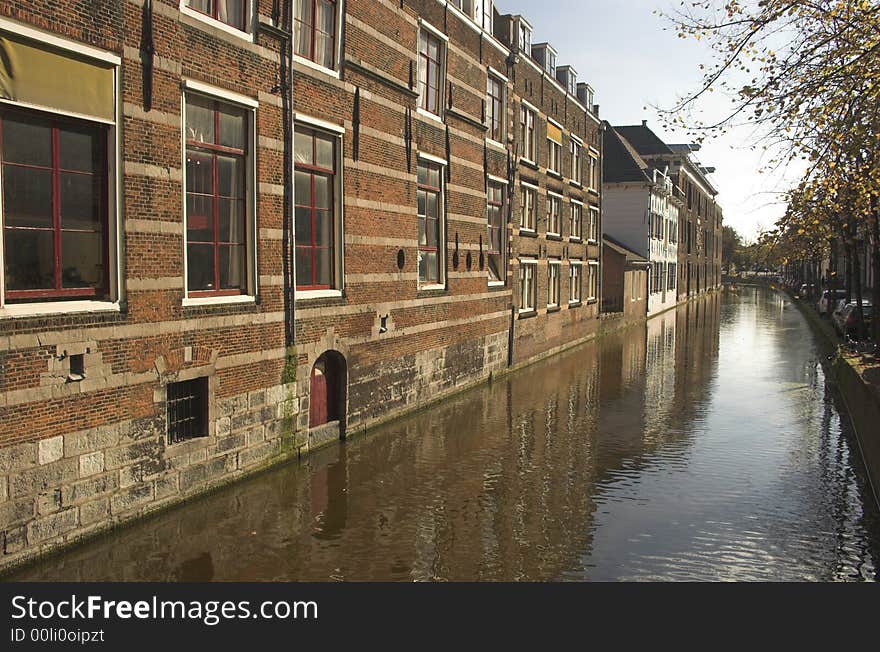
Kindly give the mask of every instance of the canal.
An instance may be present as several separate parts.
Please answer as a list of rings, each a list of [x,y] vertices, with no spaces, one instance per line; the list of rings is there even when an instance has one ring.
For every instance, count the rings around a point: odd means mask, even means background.
[[[827,354],[789,299],[768,290],[743,288],[693,302],[636,328],[608,336],[358,438],[90,542],[20,571],[13,580],[875,580],[880,560],[880,520],[846,415],[822,365]]]

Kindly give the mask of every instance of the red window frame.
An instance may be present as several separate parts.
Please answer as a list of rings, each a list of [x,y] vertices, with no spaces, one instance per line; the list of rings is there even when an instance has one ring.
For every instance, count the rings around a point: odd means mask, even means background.
[[[188,274],[186,279],[188,296],[193,298],[227,296],[239,296],[247,293],[247,287],[221,289],[220,284],[220,247],[243,246],[245,255],[245,265],[247,265],[249,241],[248,233],[249,214],[247,185],[248,163],[248,150],[219,145],[220,131],[220,105],[235,107],[234,105],[217,100],[201,97],[212,105],[213,111],[215,143],[186,139],[186,154],[188,158],[191,153],[209,156],[211,161],[212,191],[211,216],[211,228],[213,232],[213,241],[192,240],[189,236],[189,221],[191,217],[187,211],[186,234],[187,255],[190,244],[212,245],[214,266],[214,290],[194,290],[189,288]],[[241,193],[244,203],[244,220],[243,243],[219,240],[219,212],[220,199],[236,199],[231,196],[220,195],[217,160],[219,155],[240,158],[243,173]],[[244,131],[244,142],[247,143],[251,116],[246,110],[243,125]],[[188,187],[185,194],[206,196],[206,193],[195,193]],[[248,268],[244,267],[244,285],[248,283]]]
[[[490,74],[487,79],[488,111],[489,133],[489,137],[497,142],[503,142],[503,81]]]
[[[435,195],[437,215],[434,219],[435,225],[435,246],[428,245],[428,229],[429,217],[427,213],[427,198],[425,202],[425,215],[418,214],[417,218],[421,222],[420,226],[425,235],[426,245],[419,241],[418,248],[419,254],[428,253],[436,253],[436,264],[433,269],[425,269],[429,273],[422,279],[420,275],[419,282],[427,284],[438,284],[442,283],[441,274],[442,267],[441,260],[442,229],[441,227],[443,210],[442,203],[442,188],[438,186],[432,186],[427,183],[417,183],[417,190],[429,194]],[[432,170],[437,173],[438,179],[442,179],[443,170],[439,164],[420,161],[418,165],[428,171]],[[425,178],[431,178],[426,173]],[[433,276],[429,272],[434,272]]]
[[[220,17],[220,2],[217,0],[208,0],[209,11],[204,11],[194,6],[193,0],[187,0],[186,5],[190,9],[241,31],[247,31],[247,18],[249,0],[237,0],[240,10],[237,17],[240,19],[240,24],[230,21],[228,16],[226,20]]]
[[[52,288],[24,290],[11,290],[5,287],[5,299],[11,302],[30,299],[72,299],[106,297],[109,291],[109,203],[108,199],[109,179],[107,140],[109,126],[60,116],[20,111],[5,111],[0,114],[0,180],[6,167],[51,171],[51,196],[52,228],[9,226],[4,219],[3,226],[4,235],[11,231],[51,231],[53,235],[53,251],[54,263]],[[78,174],[94,176],[95,173],[61,168],[60,159],[59,134],[64,125],[86,125],[98,132],[99,157],[97,169],[101,177],[99,213],[101,217],[100,225],[102,230],[102,266],[105,274],[99,286],[64,288],[62,277],[62,232],[93,233],[93,230],[61,228],[61,174]],[[50,167],[36,165],[7,162],[3,160],[3,124],[6,116],[14,115],[18,120],[45,124],[51,128],[52,150]]]
[[[308,134],[312,141],[312,164],[296,162],[295,172],[308,174],[310,183],[309,203],[301,203],[301,198],[296,196],[295,209],[308,209],[311,223],[311,241],[304,244],[297,239],[296,244],[297,253],[308,252],[311,263],[312,277],[304,284],[297,273],[296,289],[305,291],[333,289],[335,282],[335,246],[336,200],[335,187],[338,150],[336,139],[331,137],[333,144],[333,168],[327,168],[317,164],[317,143],[319,138],[328,138],[327,133],[307,128],[296,128],[296,135]],[[326,211],[327,209],[317,207],[315,201],[315,180],[318,177],[328,178],[328,201],[331,226],[329,230],[330,238],[327,247],[319,245],[316,240],[316,227],[318,211]],[[327,284],[317,283],[318,269],[318,250],[326,249],[329,257],[331,281]]]
[[[294,13],[294,23],[305,27],[302,33],[308,33],[309,45],[308,54],[298,51],[301,44],[297,43],[295,50],[297,56],[301,56],[323,67],[325,64],[316,60],[316,48],[317,36],[319,32],[329,37],[331,53],[335,53],[336,45],[336,36],[338,16],[338,6],[336,0],[296,0],[296,5],[311,5],[311,24],[300,20],[298,11]],[[317,14],[319,5],[332,5],[333,17],[333,24],[329,34],[318,28]],[[300,34],[299,30],[295,28],[295,34]],[[331,58],[335,64],[335,55]],[[327,67],[334,69],[333,65]]]
[[[440,59],[442,51],[441,39],[423,29],[420,33],[419,53],[420,71],[424,69],[424,75],[419,74],[420,107],[426,111],[436,115],[440,115],[441,82],[441,64]],[[437,44],[437,59],[430,58],[430,46],[432,42]],[[428,91],[429,87],[435,90],[433,103],[429,102]]]

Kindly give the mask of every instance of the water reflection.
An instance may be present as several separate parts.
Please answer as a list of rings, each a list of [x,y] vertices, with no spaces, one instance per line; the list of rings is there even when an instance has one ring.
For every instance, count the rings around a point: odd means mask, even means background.
[[[647,326],[612,335],[354,441],[277,470],[89,544],[23,572],[13,579],[128,580],[311,580],[798,579],[816,580],[876,578],[880,527],[853,441],[820,364],[822,355],[801,317],[779,294],[745,291],[695,302],[652,320]]]

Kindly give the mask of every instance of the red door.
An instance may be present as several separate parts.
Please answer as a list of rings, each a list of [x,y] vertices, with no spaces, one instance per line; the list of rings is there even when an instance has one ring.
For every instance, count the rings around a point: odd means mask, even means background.
[[[315,365],[312,371],[310,379],[310,427],[314,427],[322,425],[328,422],[328,396],[326,375],[319,365]]]

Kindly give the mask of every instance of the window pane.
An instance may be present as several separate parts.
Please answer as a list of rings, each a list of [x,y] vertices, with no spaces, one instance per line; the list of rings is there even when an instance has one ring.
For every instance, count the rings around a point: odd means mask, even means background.
[[[297,207],[295,210],[295,237],[298,245],[312,244],[311,209],[303,207]]]
[[[245,150],[246,148],[246,115],[244,111],[220,104],[219,112],[220,145]]]
[[[202,242],[213,242],[214,238],[213,201],[212,197],[201,195],[192,195],[187,193],[187,238],[189,241]]]
[[[208,14],[212,14],[212,0],[187,0],[186,5],[195,10]]]
[[[187,140],[215,144],[215,131],[213,103],[209,100],[195,96],[188,96],[186,107],[187,119],[186,117],[187,131]]]
[[[20,226],[52,228],[52,171],[7,165],[3,165],[3,195],[4,221],[7,226]]]
[[[296,54],[305,58],[310,58],[311,54],[311,38],[312,34],[310,26],[297,20],[295,24],[295,52]]]
[[[4,256],[5,264],[5,285],[7,290],[21,290],[50,289],[54,287],[54,258],[53,233],[45,231],[25,231],[13,229],[6,229],[4,234],[5,244]]]
[[[52,161],[52,152],[51,129],[48,125],[23,121],[12,118],[2,119],[3,161],[20,163],[29,165],[50,166]]]
[[[313,137],[310,132],[296,131],[294,147],[295,163],[305,164],[309,165],[313,164],[313,150],[314,146]]]
[[[427,246],[436,247],[438,243],[438,230],[439,223],[437,219],[427,218],[425,223]]]
[[[435,218],[435,219],[439,216],[438,203],[438,198],[437,194],[433,193],[427,193],[426,198],[426,210],[425,215],[430,218]]]
[[[316,137],[315,141],[316,145],[316,164],[321,167],[331,170],[335,169],[334,162],[334,139],[326,137]]]
[[[244,244],[246,239],[245,205],[243,200],[229,200],[221,199],[219,202],[219,211],[218,220],[219,224],[218,241],[240,244]]]
[[[213,160],[212,155],[194,151],[187,151],[187,177],[186,181],[188,193],[209,194],[213,194],[213,172],[212,168]]]
[[[75,130],[68,127],[59,130],[59,164],[62,169],[96,172],[101,168],[101,153],[102,149],[98,130],[92,129]]]
[[[328,211],[316,211],[315,218],[315,245],[323,247],[328,247],[331,245],[333,236],[332,228],[332,213]]]
[[[103,213],[101,207],[102,180],[95,175],[62,172],[60,176],[61,220],[61,229],[101,230]]]
[[[214,266],[214,249],[212,245],[194,244],[190,243],[187,247],[187,254],[188,288],[190,291],[209,290],[215,290],[214,283],[215,279]]]
[[[417,214],[422,217],[425,215],[426,207],[426,195],[425,191],[418,190],[417,193]]]
[[[490,280],[497,281],[503,280],[503,269],[502,256],[499,254],[488,254],[488,271]]]
[[[316,208],[327,209],[331,207],[331,196],[329,179],[324,176],[314,175],[314,204]]]
[[[428,173],[426,165],[419,164],[417,170],[417,183],[420,185],[427,185],[427,179]]]
[[[418,242],[420,246],[426,245],[427,241],[426,234],[426,220],[422,217],[420,217],[417,222],[418,230]]]
[[[295,256],[296,276],[297,286],[309,286],[313,285],[313,249],[309,247],[297,247]]]
[[[309,173],[298,171],[295,174],[295,204],[301,206],[310,206],[312,203],[312,198],[311,181],[312,177]]]
[[[220,197],[242,198],[245,194],[244,165],[244,160],[239,157],[230,157],[217,155],[217,162],[218,187],[217,192]]]
[[[319,64],[327,68],[333,68],[333,57],[334,40],[332,35],[328,35],[321,32],[315,32],[315,54],[314,61]]]
[[[61,261],[62,288],[100,287],[103,283],[104,273],[103,235],[98,233],[62,232]]]
[[[330,249],[326,248],[317,248],[315,251],[315,270],[316,276],[315,285],[331,286],[333,281],[331,253]]]
[[[316,23],[316,28],[328,34],[332,34],[334,32],[335,20],[335,7],[334,3],[323,0],[318,0],[317,5],[317,9],[318,19]]]
[[[436,282],[438,281],[437,263],[437,252],[431,252],[419,251],[419,281]]]
[[[232,26],[242,30],[245,30],[245,0],[215,0],[219,3],[218,10],[218,19]]]
[[[241,245],[236,245],[228,246],[224,245],[219,247],[219,259],[220,285],[221,289],[237,289],[244,290],[246,287],[245,269],[246,270],[245,248]]]

